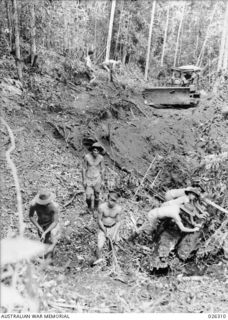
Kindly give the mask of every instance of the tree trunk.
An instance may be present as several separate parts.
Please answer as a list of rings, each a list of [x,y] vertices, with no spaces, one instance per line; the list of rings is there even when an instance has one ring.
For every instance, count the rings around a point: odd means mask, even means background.
[[[112,0],[111,13],[110,17],[109,28],[107,42],[106,51],[106,55],[105,60],[109,60],[110,56],[111,43],[112,37],[113,24],[115,11],[116,4],[116,0]]]
[[[218,65],[217,70],[218,72],[223,69],[224,65],[224,59],[225,47],[227,46],[226,42],[227,44],[228,27],[228,0],[226,3],[226,9],[224,19],[222,34],[220,46],[219,55]]]
[[[13,32],[12,27],[12,14],[10,6],[10,2],[9,4],[8,0],[5,0],[5,4],[7,16],[7,21],[9,33],[9,41],[11,52],[13,49],[13,40],[12,36]]]
[[[207,28],[205,39],[202,46],[201,51],[197,60],[197,64],[195,65],[199,66],[201,65],[203,58],[206,45],[207,41],[209,37],[209,32],[213,19],[217,6],[217,2],[216,2],[210,18],[209,24]]]
[[[19,80],[22,81],[22,69],[20,53],[20,43],[19,30],[18,21],[17,4],[17,0],[11,0],[12,2],[13,20],[15,37],[15,41],[16,59],[16,63],[18,75]]]
[[[162,51],[161,62],[161,67],[163,67],[164,61],[165,50],[167,38],[168,30],[169,18],[170,4],[168,3],[167,13],[166,20],[165,32],[164,37],[163,47]]]
[[[94,30],[95,28],[94,33],[94,58],[96,61],[97,57],[97,19],[95,15],[95,23]]]
[[[31,1],[30,4],[30,10],[31,16],[30,20],[31,26],[30,25],[31,29],[31,65],[33,66],[36,54],[36,39],[35,41],[36,33],[35,16],[35,2]]]
[[[130,18],[131,20],[130,14],[128,14],[128,18],[126,23],[127,27],[125,33],[122,49],[122,56],[121,54],[122,60],[122,64],[125,65],[127,53],[127,48],[126,43],[128,43],[128,36],[129,32]]]
[[[186,3],[184,3],[182,11],[182,14],[178,30],[176,45],[174,60],[174,63],[173,65],[175,68],[177,60],[177,55],[179,46],[179,42],[181,30],[184,16],[185,11],[185,7]]]
[[[226,28],[227,28],[226,33],[225,47],[224,52],[223,66],[223,70],[226,72],[228,69],[228,22]]]
[[[122,19],[123,10],[124,4],[124,0],[121,0],[120,16],[119,21],[117,36],[115,45],[115,49],[114,54],[116,60],[117,58],[118,60],[120,55],[119,53],[118,59],[117,57],[117,52],[119,40],[121,27]]]
[[[63,12],[64,28],[64,42],[63,40],[64,51],[68,49],[69,49],[68,32],[68,21],[67,8],[67,4],[65,0],[63,0],[62,3]]]
[[[153,3],[151,13],[151,17],[149,33],[148,41],[147,54],[146,62],[145,73],[145,79],[147,82],[148,76],[149,65],[150,59],[150,54],[151,44],[152,34],[154,19],[156,3],[156,0],[154,0]]]

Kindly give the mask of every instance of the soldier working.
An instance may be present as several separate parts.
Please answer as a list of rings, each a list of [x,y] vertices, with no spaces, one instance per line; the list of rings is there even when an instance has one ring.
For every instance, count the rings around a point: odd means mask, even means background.
[[[100,144],[94,143],[91,148],[91,152],[85,155],[83,164],[82,173],[82,180],[86,195],[86,201],[89,213],[98,208],[99,204],[101,187],[104,182],[104,158],[100,153],[103,149]]]

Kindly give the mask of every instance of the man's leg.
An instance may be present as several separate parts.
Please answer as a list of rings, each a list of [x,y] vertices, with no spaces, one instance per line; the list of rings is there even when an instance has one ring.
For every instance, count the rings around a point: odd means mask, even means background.
[[[99,183],[98,181],[94,187],[94,209],[97,210],[99,206],[100,200],[101,184],[100,180]]]
[[[97,210],[99,206],[100,200],[100,193],[95,191],[94,194],[94,209]]]
[[[102,257],[102,250],[104,246],[106,239],[106,237],[103,231],[99,229],[97,237],[97,242],[96,257],[97,259],[94,264],[99,263]]]
[[[92,202],[93,188],[92,190],[91,186],[87,186],[86,191],[86,201],[88,209],[88,210],[91,214],[93,208],[92,207]]]
[[[54,250],[56,246],[56,245],[59,240],[61,236],[61,231],[60,224],[58,223],[55,228],[51,230],[50,235],[50,239],[51,243],[50,247],[48,251],[51,252],[52,252],[52,256],[53,256]]]

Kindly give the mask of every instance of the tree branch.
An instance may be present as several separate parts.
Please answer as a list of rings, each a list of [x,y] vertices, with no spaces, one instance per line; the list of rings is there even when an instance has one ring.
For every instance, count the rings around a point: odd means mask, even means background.
[[[16,190],[17,198],[17,207],[19,219],[19,234],[22,236],[24,233],[25,225],[23,219],[23,207],[21,194],[18,176],[17,171],[17,169],[13,161],[10,156],[11,152],[13,152],[15,148],[15,138],[11,129],[5,120],[1,117],[1,120],[4,126],[7,128],[9,135],[11,143],[11,144],[10,148],[6,151],[6,157],[7,163],[10,168],[12,172],[13,177]]]

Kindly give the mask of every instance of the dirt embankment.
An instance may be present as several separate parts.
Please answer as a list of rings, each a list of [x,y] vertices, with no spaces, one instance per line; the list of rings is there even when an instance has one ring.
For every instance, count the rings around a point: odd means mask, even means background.
[[[226,140],[227,130],[226,125],[219,112],[219,103],[206,100],[196,109],[180,110],[154,110],[144,106],[141,96],[134,92],[119,92],[114,87],[102,86],[86,90],[85,87],[69,88],[49,78],[36,77],[33,84],[33,90],[23,90],[14,83],[4,83],[1,96],[2,114],[9,124],[16,138],[16,149],[12,155],[18,170],[25,207],[26,235],[37,239],[36,233],[29,223],[27,213],[29,202],[40,187],[44,186],[55,193],[62,209],[61,213],[64,226],[64,237],[59,245],[53,267],[41,272],[39,268],[35,271],[37,281],[40,285],[43,299],[43,310],[62,311],[60,304],[77,304],[77,311],[86,312],[90,311],[119,312],[143,311],[154,312],[218,312],[225,309],[226,305],[221,305],[221,297],[226,289],[224,269],[220,272],[222,285],[217,282],[215,272],[212,280],[206,278],[201,285],[193,283],[186,289],[186,280],[172,278],[159,280],[144,272],[143,264],[148,265],[148,253],[145,248],[136,246],[132,249],[122,243],[124,251],[118,252],[118,261],[123,273],[110,281],[111,270],[104,266],[91,270],[89,264],[96,247],[96,224],[93,218],[85,214],[84,196],[79,195],[68,206],[64,206],[73,198],[75,190],[81,189],[80,160],[89,144],[97,139],[105,146],[107,153],[105,157],[107,167],[115,171],[117,167],[130,171],[139,178],[143,176],[156,154],[158,155],[158,162],[151,172],[150,176],[152,180],[164,162],[163,170],[157,181],[158,185],[163,185],[171,170],[175,170],[186,163],[190,164],[190,173],[192,163],[199,163],[205,155],[226,151]],[[1,218],[2,236],[17,230],[16,201],[14,183],[6,164],[4,154],[1,154],[1,164],[4,189],[2,193]],[[136,216],[149,210],[144,202],[136,208],[136,203],[124,199],[122,203],[124,214],[124,227],[121,234],[130,233],[132,228],[129,212]],[[1,138],[2,150],[7,150],[9,146],[8,133],[3,128]],[[171,162],[165,163],[170,154],[182,160],[173,168]],[[72,294],[72,283],[77,283],[77,293]],[[155,300],[151,291],[162,297],[159,301]],[[117,293],[111,301],[106,297],[113,292]],[[121,305],[120,297],[129,302]],[[90,295],[92,282],[94,294]],[[218,298],[214,304],[215,291]],[[192,299],[196,300],[193,307],[191,303]],[[183,272],[183,265],[177,272]],[[129,289],[134,293],[130,297]],[[210,284],[211,291],[206,290]],[[162,281],[164,286],[158,285]]]
[[[186,109],[155,109],[144,105],[141,93],[129,89],[119,90],[109,84],[105,85],[99,85],[93,88],[77,87],[77,92],[61,85],[53,85],[52,100],[44,110],[50,110],[46,113],[48,125],[54,130],[56,135],[61,137],[81,155],[88,146],[94,141],[98,141],[106,148],[107,161],[116,167],[132,173],[139,179],[144,175],[156,154],[158,159],[149,174],[151,181],[155,177],[161,166],[170,155],[174,155],[180,157],[182,163],[185,162],[189,168],[188,175],[194,175],[194,169],[202,163],[207,155],[220,153],[228,150],[226,137],[228,129],[225,121],[220,112],[223,102],[215,99],[202,98],[200,105],[196,108]],[[61,90],[61,103],[57,95],[53,93]],[[161,174],[158,181],[168,177]]]

